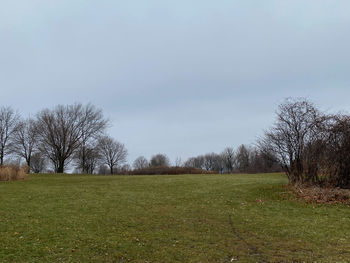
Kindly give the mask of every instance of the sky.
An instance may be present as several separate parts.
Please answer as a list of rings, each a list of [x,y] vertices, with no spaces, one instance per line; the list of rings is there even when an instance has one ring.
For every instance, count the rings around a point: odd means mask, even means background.
[[[53,108],[56,104],[91,103],[102,109],[111,123],[108,133],[126,146],[129,152],[129,162],[142,155],[148,158],[157,153],[166,153],[173,163],[178,156],[184,161],[189,157],[210,152],[220,152],[226,147],[253,143],[274,121],[276,108],[286,97],[306,97],[324,110],[350,112],[350,1],[346,0],[263,0],[173,0],[130,0],[126,1],[110,0],[62,0],[58,1],[36,0],[0,0],[0,97],[2,106],[10,106],[19,111],[23,117],[33,116],[44,108]]]

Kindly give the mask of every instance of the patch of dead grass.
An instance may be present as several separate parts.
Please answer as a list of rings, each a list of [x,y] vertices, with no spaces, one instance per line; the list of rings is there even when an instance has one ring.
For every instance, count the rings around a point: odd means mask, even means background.
[[[310,203],[323,203],[336,204],[334,203],[350,204],[350,189],[332,188],[324,188],[317,186],[289,186],[289,187],[297,196],[297,197],[302,199]]]
[[[23,180],[27,178],[28,177],[29,169],[25,166],[9,165],[4,166],[0,167],[0,181],[8,181]]]

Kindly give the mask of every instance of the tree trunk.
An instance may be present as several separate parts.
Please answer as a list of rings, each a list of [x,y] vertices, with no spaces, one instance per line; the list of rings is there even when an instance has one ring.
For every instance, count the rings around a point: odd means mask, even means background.
[[[29,171],[29,174],[31,172],[31,168],[30,163],[31,165],[31,159],[30,158],[26,158],[28,159],[26,160]]]
[[[0,166],[3,166],[4,156],[4,152],[5,151],[1,150],[0,155]]]
[[[88,173],[86,165],[86,157],[85,150],[86,152],[85,147],[85,145],[83,145],[82,148],[82,172],[83,174]]]
[[[58,168],[57,169],[57,173],[63,173],[64,171],[64,161],[60,161],[59,164]]]

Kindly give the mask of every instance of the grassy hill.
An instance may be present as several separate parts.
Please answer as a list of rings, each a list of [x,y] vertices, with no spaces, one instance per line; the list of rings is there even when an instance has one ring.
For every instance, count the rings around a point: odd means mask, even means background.
[[[300,261],[313,262],[346,262],[350,257],[350,207],[343,205],[316,205],[300,202],[285,188],[286,178],[279,174],[267,174],[249,175],[236,175],[127,176],[49,175],[33,175],[26,181],[0,183],[0,233],[1,237],[0,254],[0,262],[282,262]]]

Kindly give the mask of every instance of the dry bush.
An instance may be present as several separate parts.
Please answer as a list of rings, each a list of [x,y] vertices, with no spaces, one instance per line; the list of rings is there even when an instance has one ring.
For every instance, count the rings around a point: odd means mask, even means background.
[[[266,149],[275,154],[286,172],[290,183],[296,185],[311,185],[324,187],[350,189],[350,115],[340,114],[332,115],[326,114],[320,111],[311,103],[306,100],[302,99],[300,100],[287,100],[284,104],[280,105],[277,115],[277,120],[270,130],[266,131],[264,137],[259,141],[259,145],[262,149]]]
[[[9,165],[4,166],[0,167],[0,181],[8,181],[23,180],[27,178],[28,177],[29,169],[27,166]]]
[[[290,189],[300,198],[310,203],[337,203],[350,204],[350,189],[345,189],[330,187],[307,186],[303,185],[289,185]]]

